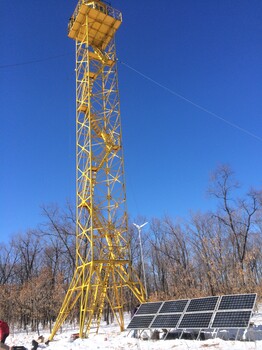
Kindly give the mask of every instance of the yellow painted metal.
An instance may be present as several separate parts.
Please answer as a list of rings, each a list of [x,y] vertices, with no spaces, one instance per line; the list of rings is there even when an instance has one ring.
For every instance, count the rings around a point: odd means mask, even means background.
[[[105,302],[109,304],[119,324],[121,330],[124,329],[123,313],[124,309],[123,288],[128,287],[140,303],[145,301],[145,289],[131,265],[129,253],[129,241],[127,233],[126,193],[125,188],[122,140],[118,83],[116,50],[114,36],[122,21],[121,13],[100,1],[80,0],[69,23],[68,36],[76,41],[76,135],[77,199],[76,256],[76,269],[62,306],[50,337],[52,339],[73,308],[79,305],[80,309],[80,329],[79,334],[81,338],[88,336],[93,319],[98,332]]]

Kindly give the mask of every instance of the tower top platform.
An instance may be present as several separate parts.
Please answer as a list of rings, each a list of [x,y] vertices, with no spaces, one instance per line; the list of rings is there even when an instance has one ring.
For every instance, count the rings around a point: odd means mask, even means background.
[[[68,36],[73,39],[77,41],[83,41],[88,39],[88,43],[90,45],[95,46],[101,49],[105,49],[108,44],[114,36],[122,21],[122,15],[120,11],[98,0],[93,1],[89,0],[79,0],[75,10],[69,22],[68,27]],[[88,24],[88,29],[87,31],[86,24]],[[86,36],[88,32],[88,38]]]

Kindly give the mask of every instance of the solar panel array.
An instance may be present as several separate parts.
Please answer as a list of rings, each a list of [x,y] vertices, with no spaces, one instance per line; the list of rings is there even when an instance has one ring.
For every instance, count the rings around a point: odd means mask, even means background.
[[[229,295],[201,298],[176,300],[161,302],[153,302],[141,304],[141,305],[127,327],[129,329],[159,329],[163,328],[172,329],[201,329],[238,328],[248,328],[253,311],[257,294],[249,294]]]

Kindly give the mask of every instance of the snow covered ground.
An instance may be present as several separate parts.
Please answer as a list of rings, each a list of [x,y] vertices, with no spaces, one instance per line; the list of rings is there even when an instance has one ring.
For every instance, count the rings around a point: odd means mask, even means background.
[[[201,350],[205,349],[212,350],[262,350],[262,304],[260,304],[259,309],[252,318],[253,325],[244,336],[247,339],[252,339],[252,341],[246,341],[240,340],[236,341],[230,340],[224,340],[220,338],[208,339],[203,341],[178,339],[166,340],[144,340],[131,337],[132,333],[128,331],[120,332],[117,324],[107,326],[105,325],[100,326],[99,334],[91,333],[88,339],[83,340],[79,339],[72,341],[71,336],[73,333],[77,333],[78,329],[70,329],[64,330],[61,334],[57,334],[52,342],[47,347],[44,343],[40,343],[38,349],[59,350],[77,350],[90,349],[95,350],[99,349],[122,350],[128,349],[155,350],[165,350],[169,349],[184,350]],[[19,332],[14,332],[6,339],[6,344],[10,346],[17,345],[15,346],[23,345],[29,350],[32,348],[32,339],[38,340],[38,335],[31,333],[27,334]],[[221,332],[219,335],[225,339],[229,334],[226,332]],[[128,325],[131,316],[126,315],[126,325]],[[43,332],[43,336],[47,339],[50,334]]]

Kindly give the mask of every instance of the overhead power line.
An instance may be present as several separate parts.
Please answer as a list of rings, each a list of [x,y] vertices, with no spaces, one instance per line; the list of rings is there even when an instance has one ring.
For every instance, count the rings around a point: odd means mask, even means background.
[[[135,68],[124,62],[120,60],[117,61],[123,65],[154,84],[165,90],[188,103],[210,115],[219,120],[244,133],[262,142],[262,137],[259,136],[240,126],[213,112],[189,99],[173,90],[153,79]],[[69,55],[70,53],[52,56],[41,59],[33,60],[17,63],[4,65],[0,65],[0,69],[20,66],[33,64],[35,63],[39,63],[55,59]]]
[[[12,64],[0,65],[0,69],[14,67],[20,66],[33,64],[35,63],[39,63],[55,59],[69,55],[70,54],[59,54],[61,55],[52,56],[41,59],[32,60],[23,62],[20,62]]]
[[[219,120],[242,132],[243,132],[252,137],[260,141],[262,141],[261,137],[234,123],[217,114],[198,104],[192,101],[184,96],[169,88],[148,76],[141,72],[136,69],[128,64],[124,62],[119,60],[120,63],[131,70],[135,72],[144,78],[172,94],[199,109]]]

